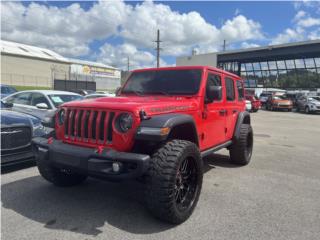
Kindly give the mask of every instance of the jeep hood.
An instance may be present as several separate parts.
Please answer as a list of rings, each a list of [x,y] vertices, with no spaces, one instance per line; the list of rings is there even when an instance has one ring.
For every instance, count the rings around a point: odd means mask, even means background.
[[[166,113],[177,112],[181,112],[192,111],[198,109],[198,102],[197,97],[187,97],[183,96],[179,97],[175,96],[161,96],[157,97],[153,96],[132,96],[128,97],[124,96],[122,97],[108,97],[78,101],[70,102],[63,104],[62,107],[72,107],[87,108],[108,109],[117,111],[126,111],[131,112],[138,116],[141,110],[145,111],[148,116],[155,115]]]

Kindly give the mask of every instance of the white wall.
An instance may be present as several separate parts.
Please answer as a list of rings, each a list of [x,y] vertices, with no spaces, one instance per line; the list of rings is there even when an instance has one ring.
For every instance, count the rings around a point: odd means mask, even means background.
[[[217,56],[215,53],[211,53],[209,54],[205,54],[189,56],[181,57],[177,57],[176,60],[176,65],[179,66],[202,66],[202,65],[206,66],[210,66],[217,67]]]

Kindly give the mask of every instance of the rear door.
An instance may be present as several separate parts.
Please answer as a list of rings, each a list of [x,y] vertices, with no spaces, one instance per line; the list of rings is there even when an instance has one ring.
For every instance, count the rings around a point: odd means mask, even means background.
[[[221,86],[221,99],[216,99],[210,103],[207,102],[205,96],[204,111],[202,116],[203,120],[203,125],[204,129],[203,134],[203,149],[207,149],[222,143],[225,142],[225,114],[224,101],[223,84],[221,74],[209,71],[207,77],[206,90],[209,85],[214,86]]]
[[[243,88],[243,86],[244,85],[239,85],[239,90],[243,93],[239,96],[238,97],[236,81],[237,82],[234,78],[226,75],[224,76],[225,84],[225,92],[226,100],[225,104],[226,114],[226,124],[225,129],[226,135],[226,139],[229,140],[232,138],[236,121],[237,121],[238,115],[240,111],[244,111],[245,107]],[[241,91],[241,86],[242,86],[242,90]]]

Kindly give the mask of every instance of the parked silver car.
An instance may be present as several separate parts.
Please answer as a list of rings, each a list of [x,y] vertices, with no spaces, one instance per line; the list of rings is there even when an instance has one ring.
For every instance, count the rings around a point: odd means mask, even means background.
[[[316,112],[320,112],[320,96],[302,96],[298,99],[297,104],[297,110],[300,111],[304,111],[307,113]]]
[[[62,104],[66,102],[77,100],[82,100],[83,96],[75,93],[63,91],[45,90],[31,90],[29,91],[23,91],[15,93],[3,99],[4,102],[13,104],[12,110],[20,112],[29,114],[37,117],[41,119],[45,124],[49,125],[53,124],[52,120],[55,113],[58,107]]]

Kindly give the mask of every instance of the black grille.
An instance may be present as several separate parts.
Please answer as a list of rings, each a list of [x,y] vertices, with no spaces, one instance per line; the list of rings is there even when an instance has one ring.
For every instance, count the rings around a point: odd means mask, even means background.
[[[25,147],[31,144],[32,132],[30,127],[14,127],[10,128],[2,128],[1,131],[1,149],[4,150],[10,150]]]
[[[66,139],[77,142],[88,142],[112,143],[112,123],[115,113],[113,112],[95,110],[73,109],[68,109],[66,112],[64,126],[64,134]]]

